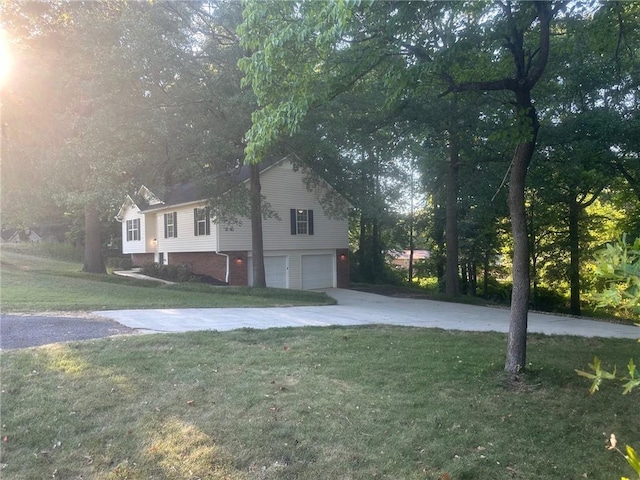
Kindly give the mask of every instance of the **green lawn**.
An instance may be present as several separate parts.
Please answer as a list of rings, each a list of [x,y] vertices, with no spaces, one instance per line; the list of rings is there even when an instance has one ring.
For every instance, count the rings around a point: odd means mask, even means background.
[[[622,443],[639,444],[639,390],[625,396],[612,385],[592,397],[588,394],[589,382],[575,374],[575,368],[585,369],[595,354],[621,369],[639,350],[634,341],[529,335],[528,372],[520,383],[505,382],[502,372],[506,339],[501,334],[381,327],[305,328],[124,336],[1,352],[0,391],[0,478],[10,480],[55,478],[72,480],[223,479],[426,479],[431,480],[498,479],[616,479],[632,473],[622,457],[604,448],[609,435],[614,432]],[[279,290],[257,290],[195,285],[168,287],[116,277],[83,275],[77,263],[63,262],[2,250],[2,311],[88,310],[104,308],[265,305],[328,302],[327,296]]]
[[[217,287],[193,283],[166,286],[154,281],[140,281],[112,275],[90,275],[81,272],[82,264],[74,262],[62,261],[14,252],[3,249],[0,255],[2,276],[0,307],[3,312],[25,312],[147,308],[228,307],[259,307],[281,305],[318,305],[336,303],[324,293],[295,291],[280,289],[259,289],[228,287]]]
[[[604,448],[606,439],[614,432],[622,443],[638,444],[638,392],[624,397],[614,386],[590,397],[587,383],[573,371],[586,365],[594,354],[623,366],[638,349],[633,341],[531,336],[529,343],[530,372],[522,383],[507,387],[501,377],[505,335],[465,333],[409,328],[363,327],[279,329],[120,337],[2,352],[2,454],[2,479],[360,479],[616,479],[632,473],[622,458]]]

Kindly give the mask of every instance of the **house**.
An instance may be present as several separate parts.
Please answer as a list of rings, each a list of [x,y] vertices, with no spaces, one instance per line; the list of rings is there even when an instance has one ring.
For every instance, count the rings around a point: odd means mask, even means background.
[[[12,229],[6,229],[1,232],[2,243],[38,243],[42,242],[42,238],[36,231],[29,229],[20,230]]]
[[[305,181],[307,174],[286,158],[263,169],[260,174],[262,194],[275,214],[263,219],[264,262],[267,286],[296,289],[312,289],[332,287],[344,288],[349,286],[349,263],[347,203],[322,180],[309,189]],[[169,189],[162,198],[143,185],[139,190],[135,200],[128,195],[116,218],[122,223],[122,249],[124,254],[131,254],[134,266],[153,262],[172,265],[189,264],[195,274],[208,275],[231,285],[244,286],[253,284],[251,223],[249,218],[240,218],[240,224],[216,224],[210,217],[206,198],[198,194],[197,184],[191,183]],[[344,207],[338,216],[325,212],[323,198],[332,193]],[[236,176],[236,181],[249,188],[248,168],[242,167]]]
[[[396,250],[388,252],[391,258],[391,263],[395,266],[402,269],[408,270],[409,266],[410,256],[410,250],[406,250],[394,251]],[[426,250],[413,250],[413,265],[415,266],[418,262],[426,260],[430,258],[430,251]]]

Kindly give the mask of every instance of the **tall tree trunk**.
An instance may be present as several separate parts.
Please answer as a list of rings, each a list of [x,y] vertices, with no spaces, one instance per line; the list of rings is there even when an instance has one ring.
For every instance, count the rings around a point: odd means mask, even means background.
[[[524,368],[526,356],[527,320],[530,289],[529,276],[529,258],[524,193],[527,170],[534,152],[539,125],[536,112],[531,101],[531,91],[544,73],[548,60],[550,48],[550,23],[556,11],[550,1],[538,1],[533,3],[536,10],[537,24],[536,28],[540,33],[537,47],[530,50],[525,47],[525,31],[512,8],[511,2],[499,2],[511,31],[505,38],[507,47],[513,57],[516,75],[495,80],[463,82],[457,85],[449,75],[444,77],[450,84],[447,92],[511,90],[515,95],[515,109],[516,119],[523,130],[528,132],[527,137],[517,145],[511,165],[509,192],[509,205],[514,245],[513,268],[513,289],[505,371],[515,374]],[[528,28],[534,29],[534,22],[528,18]]]
[[[489,251],[488,249],[484,251],[483,274],[483,286],[484,284],[483,293],[483,297],[488,300],[489,296],[488,292],[489,276]]]
[[[448,296],[458,296],[460,292],[459,280],[458,233],[458,219],[457,210],[458,198],[459,146],[459,140],[457,132],[454,127],[449,129],[449,160],[447,172],[446,197],[446,216],[445,239],[446,243],[445,292]]]
[[[530,256],[531,268],[530,273],[532,280],[533,291],[531,296],[533,308],[537,308],[538,304],[538,274],[537,263],[538,259],[537,254],[537,239],[535,227],[535,214],[534,210],[537,200],[534,192],[531,201],[531,205],[529,213],[529,227],[528,225],[529,232]]]
[[[580,288],[579,255],[579,224],[580,206],[574,198],[571,198],[569,204],[569,228],[570,260],[569,275],[570,283],[570,312],[575,315],[581,315]]]
[[[603,185],[591,194],[591,198],[587,200],[587,194],[585,193],[582,201],[578,200],[579,195],[575,194],[569,199],[569,229],[570,261],[569,275],[570,285],[570,310],[573,315],[581,315],[580,280],[580,230],[579,225],[581,213],[595,202],[605,187]]]
[[[531,126],[531,136],[529,140],[519,144],[512,159],[509,188],[509,206],[514,246],[512,265],[513,288],[512,295],[505,371],[512,373],[519,373],[524,369],[526,362],[527,329],[530,288],[529,261],[529,246],[525,200],[525,184],[527,171],[534,152],[539,125],[536,112],[531,102],[530,91],[526,90],[516,92],[518,118],[527,119]]]
[[[535,225],[533,221],[534,214],[532,211],[530,215],[531,220],[529,224],[529,254],[531,265],[530,275],[533,280],[533,290],[531,297],[533,308],[538,308],[538,257],[537,250],[538,246],[536,234]],[[533,201],[535,202],[535,196]]]
[[[361,211],[360,218],[360,228],[359,241],[358,256],[358,260],[359,282],[365,277],[365,266],[367,262],[367,255],[366,242],[367,236],[367,221],[365,216]]]
[[[409,244],[410,251],[409,256],[408,275],[408,284],[412,286],[413,274],[414,252],[413,226],[413,220],[411,220],[410,233],[410,246]]]
[[[84,262],[83,271],[89,273],[105,274],[106,271],[102,253],[101,224],[97,208],[93,205],[85,205],[84,211],[85,223],[85,239]]]
[[[475,297],[477,294],[477,266],[475,261],[471,261],[469,265],[469,288],[468,292],[471,296]]]
[[[434,241],[437,246],[437,254],[435,258],[436,268],[436,274],[438,281],[438,291],[444,294],[445,260],[443,254],[445,249],[444,232],[444,227],[446,224],[446,216],[444,210],[441,206],[440,200],[441,193],[438,193],[436,197],[435,193],[433,197],[434,205],[434,218],[433,235]]]
[[[262,206],[260,176],[259,164],[250,164],[250,184],[251,206],[252,247],[253,283],[253,287],[266,288],[266,279],[264,261],[264,251],[262,225]]]
[[[410,221],[409,244],[409,254],[408,277],[408,283],[411,287],[413,280],[413,273],[414,251],[415,246],[414,243],[414,175],[414,166],[412,161],[411,163],[410,188]]]
[[[378,283],[385,281],[383,248],[382,244],[380,218],[375,218],[373,222],[372,233],[371,257],[373,261],[372,266],[373,282]]]

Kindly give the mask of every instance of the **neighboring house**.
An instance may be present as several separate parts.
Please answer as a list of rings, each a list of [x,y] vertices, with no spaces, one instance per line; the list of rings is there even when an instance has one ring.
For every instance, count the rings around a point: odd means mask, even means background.
[[[29,229],[20,230],[10,229],[2,230],[2,243],[38,243],[42,242],[42,238],[38,233],[33,230]]]
[[[388,253],[391,257],[391,264],[403,269],[408,270],[409,266],[410,256],[410,250],[403,250],[399,251],[392,251]],[[419,262],[430,258],[430,252],[427,250],[413,250],[413,264],[414,266]]]
[[[211,221],[207,204],[195,182],[171,188],[162,199],[145,186],[139,188],[136,201],[128,195],[116,218],[122,223],[122,248],[124,254],[131,254],[134,266],[152,262],[174,265],[189,264],[195,274],[208,275],[231,285],[252,285],[252,244],[250,219],[243,218],[240,225],[219,225]],[[263,169],[260,174],[262,194],[275,215],[263,220],[264,259],[267,286],[297,289],[311,289],[333,287],[346,288],[349,284],[349,266],[347,202],[341,219],[327,215],[320,201],[332,188],[323,182],[308,190],[303,170],[297,170],[289,160],[284,159]],[[235,179],[248,187],[248,168],[243,167]]]

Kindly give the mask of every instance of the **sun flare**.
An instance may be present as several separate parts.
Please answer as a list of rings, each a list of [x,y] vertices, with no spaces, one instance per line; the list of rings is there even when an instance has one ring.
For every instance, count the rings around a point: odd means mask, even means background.
[[[5,31],[0,28],[0,86],[4,85],[6,80],[9,75],[12,65],[12,60],[9,49],[9,41]]]

